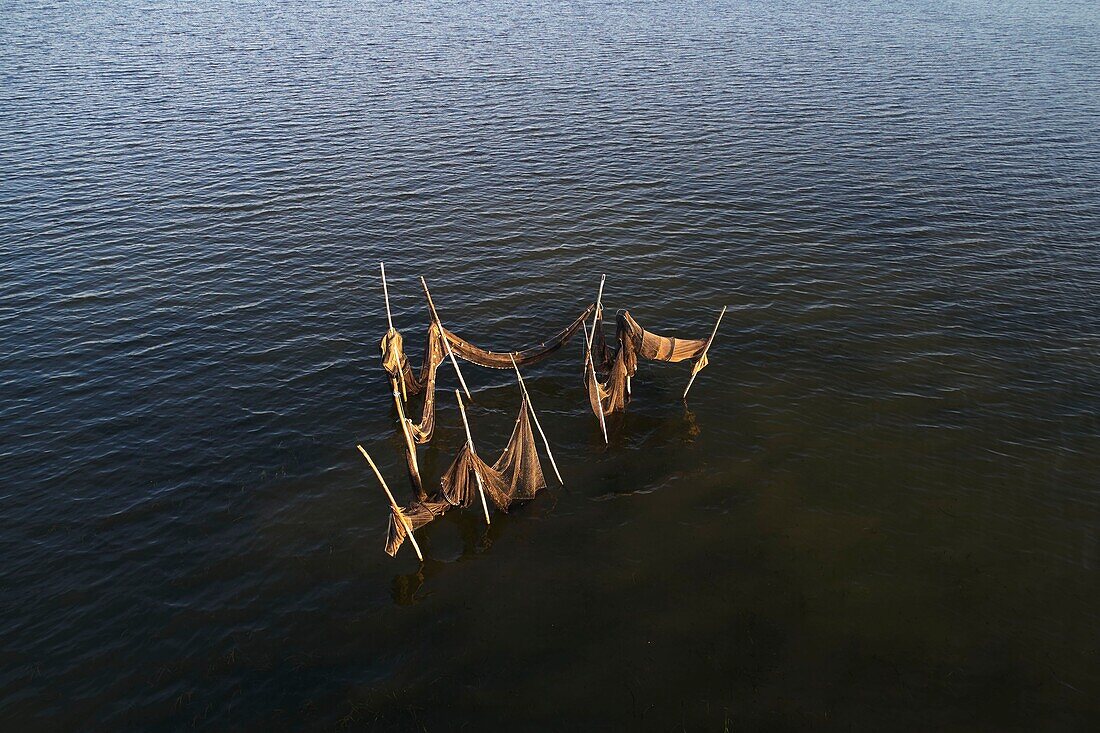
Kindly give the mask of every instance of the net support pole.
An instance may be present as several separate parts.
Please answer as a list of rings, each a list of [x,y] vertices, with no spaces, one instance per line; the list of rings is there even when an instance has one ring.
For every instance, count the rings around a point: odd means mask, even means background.
[[[427,498],[420,475],[415,442],[408,426],[408,421],[405,416],[404,407],[397,384],[398,380],[390,376],[393,396],[406,446],[410,475],[417,498],[422,501]]]
[[[593,312],[593,326],[591,332],[585,329],[585,333],[587,346],[587,352],[590,354],[596,329],[596,325],[599,321],[602,308],[602,294],[606,278],[606,274],[602,275],[594,311]]]
[[[711,335],[700,357],[701,358],[706,355],[716,335],[720,323],[728,307],[723,306]],[[692,375],[686,388],[683,394],[683,399],[686,399],[688,393],[695,379],[699,372],[695,371]]]
[[[526,387],[524,381],[512,354],[509,354],[511,360],[514,368],[524,397],[527,401],[533,421],[543,440],[547,453],[549,459],[560,484],[564,486],[564,482],[561,476],[552,453],[549,442],[539,422],[531,401]]]
[[[422,563],[424,559],[422,552],[414,536],[413,529],[408,519],[401,510],[392,494],[379,470],[368,453],[362,446],[357,444],[356,446],[369,463],[388,498],[392,511],[405,528],[408,537],[415,551],[418,558]]]
[[[437,312],[433,301],[423,276],[421,276],[421,280],[424,291],[427,298],[431,314],[434,320],[439,327],[447,355],[449,356],[463,390],[468,398],[472,400],[472,396],[466,384],[448,340]]]
[[[384,291],[384,295],[389,332],[391,335],[394,331],[388,291],[388,286],[385,271],[384,262],[380,262],[381,277]],[[407,397],[403,374],[400,383],[400,389],[402,400],[407,402]]]
[[[589,347],[586,352],[586,359],[596,392],[596,396],[597,412],[602,433],[605,440],[605,445],[609,443],[606,428],[605,419],[602,407],[602,398],[599,391],[599,384],[596,375],[590,347],[591,339],[588,339]],[[589,336],[586,324],[584,324],[586,338]]]
[[[472,453],[476,453],[462,398],[460,392],[456,388],[455,392],[461,414],[467,437],[468,444]],[[487,506],[487,502],[480,475],[474,471],[487,525],[491,524],[491,521]]]
[[[385,271],[384,262],[380,262],[381,275],[384,292],[387,318],[389,329],[391,332],[393,329],[392,317]]]
[[[599,321],[602,308],[602,294],[606,279],[606,275],[602,274],[593,319],[593,327],[590,332],[586,332],[587,346],[587,359],[591,372],[591,376],[597,388],[597,398],[598,414],[605,444],[609,444],[606,428],[605,420],[602,408],[602,399],[600,398],[593,357],[591,351],[597,325]]]

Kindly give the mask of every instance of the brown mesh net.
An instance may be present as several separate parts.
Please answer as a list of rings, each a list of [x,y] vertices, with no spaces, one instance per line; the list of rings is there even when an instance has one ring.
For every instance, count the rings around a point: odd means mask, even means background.
[[[389,375],[406,443],[406,459],[414,492],[421,501],[428,501],[417,463],[415,444],[428,444],[434,435],[436,377],[449,345],[455,356],[483,367],[501,369],[533,365],[559,351],[584,324],[597,307],[590,304],[572,323],[546,342],[521,350],[501,353],[481,348],[441,326],[429,295],[432,320],[428,329],[424,355],[418,372],[414,370],[404,352],[403,336],[392,328],[379,343],[384,367]],[[692,377],[708,364],[706,352],[711,339],[687,339],[664,336],[645,330],[626,310],[617,314],[615,347],[606,344],[602,326],[602,309],[596,313],[592,346],[594,368],[585,370],[584,380],[593,412],[607,415],[624,411],[630,399],[629,382],[637,371],[638,358],[669,362],[692,361]],[[468,482],[480,475],[486,491],[503,510],[516,498],[526,498],[545,485],[534,446],[525,398],[509,447],[494,466],[489,466],[468,446],[461,451],[442,479],[446,498],[465,507],[473,500],[476,487]],[[409,395],[423,394],[419,422],[405,416],[405,403]],[[533,463],[537,476],[524,474]]]
[[[420,385],[404,352],[403,345],[403,338],[397,329],[390,329],[381,339],[380,345],[382,365],[392,379],[400,381],[404,388],[405,394],[415,394],[420,390]]]
[[[424,355],[418,374],[413,368],[404,351],[403,336],[395,329],[390,330],[380,339],[381,362],[389,376],[399,417],[408,431],[405,453],[410,482],[417,497],[424,501],[427,497],[419,472],[415,452],[415,444],[428,444],[434,436],[436,379],[438,368],[446,357],[444,334],[455,355],[475,364],[491,368],[512,368],[512,357],[519,367],[537,363],[559,350],[581,327],[594,308],[591,304],[576,320],[552,338],[536,346],[512,352],[495,352],[483,349],[441,327],[435,320],[429,325]],[[420,410],[420,419],[416,422],[405,416],[405,402],[408,396],[422,392],[424,396]]]
[[[489,368],[512,369],[512,357],[519,367],[539,362],[556,352],[578,331],[595,306],[589,306],[575,321],[552,338],[535,347],[513,352],[495,352],[483,349],[432,322],[429,326],[424,358],[417,377],[403,350],[403,338],[395,328],[383,336],[380,344],[383,366],[390,376],[393,389],[402,391],[402,398],[425,391],[419,422],[408,421],[414,441],[419,444],[428,444],[434,434],[435,418],[435,384],[438,367],[446,357],[443,335],[445,335],[454,353],[465,360]]]
[[[602,382],[595,378],[592,370],[586,370],[585,382],[593,412],[598,415],[600,411],[595,400],[600,399],[604,415],[612,414],[624,410],[629,400],[629,394],[627,390],[627,378],[628,374],[621,349],[610,363],[610,372],[606,380]]]
[[[406,434],[406,461],[410,479],[415,495],[422,500],[427,498],[415,456],[415,444],[425,444],[431,441],[435,426],[435,392],[437,371],[444,358],[443,342],[440,328],[435,322],[429,325],[424,357],[422,362],[419,376],[415,375],[403,350],[403,339],[396,329],[390,330],[381,340],[382,363],[389,375],[395,403]],[[419,422],[414,422],[405,416],[404,399],[407,394],[416,394],[422,390],[424,394]]]
[[[391,387],[406,443],[406,461],[411,484],[415,494],[421,501],[427,498],[420,475],[415,454],[415,443],[424,444],[430,441],[435,428],[435,378],[437,370],[444,357],[442,336],[438,325],[434,323],[430,325],[419,377],[414,372],[403,350],[403,338],[396,329],[391,329],[381,338],[380,347],[383,366],[389,375]],[[425,393],[419,423],[405,417],[404,401],[408,394],[418,394],[422,389]]]
[[[477,497],[477,482],[479,477],[486,493],[496,506],[506,512],[513,501],[530,499],[546,486],[535,444],[529,414],[528,401],[524,397],[512,435],[500,458],[491,466],[484,462],[467,442],[441,478],[442,495],[453,505],[463,507],[469,507]]]
[[[519,368],[540,362],[560,349],[582,326],[587,318],[591,315],[594,305],[590,305],[575,321],[550,339],[538,345],[523,350],[508,352],[495,352],[483,349],[463,339],[447,329],[443,329],[454,354],[465,360],[483,367],[499,369],[512,369],[512,358]]]
[[[435,400],[436,374],[439,366],[445,357],[441,332],[439,326],[433,323],[429,327],[428,336],[423,364],[421,372],[420,385],[425,393],[421,409],[421,418],[418,423],[408,422],[415,441],[419,444],[427,444],[431,439],[434,433],[435,421]]]
[[[427,500],[414,502],[408,506],[399,510],[414,531],[430,522],[447,511],[452,505],[445,500],[437,497]],[[385,552],[394,557],[407,536],[405,525],[391,507],[386,539]]]
[[[677,362],[700,357],[706,349],[709,339],[687,339],[672,337],[665,337],[645,330],[633,319],[629,312],[624,310],[617,313],[617,335],[624,344],[629,342],[637,354],[647,359],[668,362]]]
[[[426,389],[434,389],[435,377],[438,367],[444,359],[445,355],[440,328],[435,322],[429,325],[424,357],[417,377],[403,350],[403,337],[395,328],[383,336],[380,345],[383,367],[401,390],[403,398],[416,394]],[[423,416],[420,424],[426,424]]]
[[[592,355],[596,372],[603,373],[610,370],[617,351],[607,344],[603,330],[603,312],[602,307],[594,320],[595,333],[592,338]],[[582,361],[587,357],[582,349]]]
[[[626,381],[637,373],[638,357],[656,361],[675,362],[693,360],[692,375],[707,366],[706,352],[710,339],[688,339],[661,336],[645,330],[632,317],[628,311],[620,311],[617,315],[616,337],[619,343],[617,348],[613,349],[606,344],[602,332],[602,319],[597,316],[592,350],[597,372],[607,373],[607,378],[603,382],[593,378],[592,370],[586,370],[585,382],[593,412],[599,414],[598,399],[605,415],[622,411],[630,400]]]

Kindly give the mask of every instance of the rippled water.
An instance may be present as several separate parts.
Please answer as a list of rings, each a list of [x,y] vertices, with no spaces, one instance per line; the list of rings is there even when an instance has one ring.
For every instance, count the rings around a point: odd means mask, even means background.
[[[1094,3],[517,3],[216,4],[115,2],[44,5],[15,0],[0,5],[0,660],[0,718],[8,729],[307,729],[1084,730],[1100,720],[1100,379],[1100,16]],[[386,260],[397,323],[418,359],[427,315],[416,277],[426,275],[447,326],[500,350],[540,341],[570,320],[608,274],[605,303],[660,331],[705,336],[722,304],[731,309],[687,406],[679,401],[686,369],[645,363],[630,408],[605,448],[581,390],[577,349],[529,371],[529,386],[567,482],[484,529],[476,514],[453,513],[421,533],[428,562],[382,554],[386,502],[353,446],[362,441],[404,492],[400,450],[376,345],[386,325],[376,263]],[[509,375],[468,367],[475,438],[487,456],[503,447],[519,400]],[[433,482],[462,442],[461,423],[449,397],[422,467]]]

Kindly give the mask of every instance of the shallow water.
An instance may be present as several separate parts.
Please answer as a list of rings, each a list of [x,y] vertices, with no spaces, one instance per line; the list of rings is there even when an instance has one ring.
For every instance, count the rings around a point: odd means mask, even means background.
[[[41,6],[19,0],[0,6],[0,549],[0,718],[8,729],[306,729],[1067,730],[1092,728],[1100,718],[1100,379],[1100,78],[1100,16],[1094,3],[568,3],[259,4],[91,3]],[[605,302],[658,331],[705,337],[721,305],[731,308],[686,407],[679,399],[687,369],[644,363],[628,413],[612,422],[609,448],[585,402],[575,346],[526,375],[567,484],[485,527],[475,513],[452,513],[420,534],[429,561],[381,552],[387,504],[353,445],[367,445],[394,487],[407,487],[376,341],[386,328],[377,263],[386,260],[396,321],[418,361],[427,315],[416,277],[426,275],[446,325],[486,347],[506,349],[540,341],[573,318],[608,274]],[[501,450],[519,402],[511,376],[468,366],[474,434],[484,456]],[[455,403],[443,398],[437,440],[421,454],[426,476],[435,481],[463,440]]]

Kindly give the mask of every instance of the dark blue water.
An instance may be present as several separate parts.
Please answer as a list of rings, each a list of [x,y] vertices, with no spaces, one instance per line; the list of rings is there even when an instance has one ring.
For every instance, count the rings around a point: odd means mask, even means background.
[[[0,720],[6,730],[538,730],[1088,730],[1100,721],[1100,14],[1095,2],[519,3],[32,3],[0,3]],[[362,441],[403,496],[408,489],[376,342],[385,330],[378,261],[386,260],[396,322],[418,360],[428,316],[416,276],[425,275],[447,326],[487,347],[507,350],[543,340],[590,302],[605,272],[605,303],[657,331],[705,337],[720,306],[731,308],[687,405],[679,401],[687,369],[644,363],[627,416],[612,421],[607,448],[584,397],[576,348],[528,371],[530,390],[568,484],[492,523],[455,511],[420,533],[428,562],[381,552],[387,503],[353,446]],[[520,402],[510,375],[468,367],[475,439],[488,458],[502,449]],[[464,440],[456,406],[443,398],[436,440],[420,456],[432,484]]]

